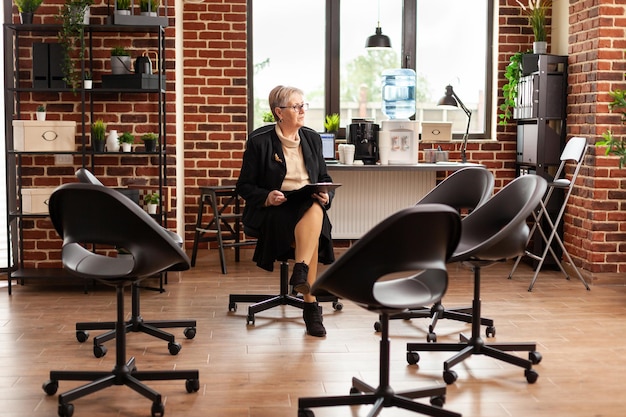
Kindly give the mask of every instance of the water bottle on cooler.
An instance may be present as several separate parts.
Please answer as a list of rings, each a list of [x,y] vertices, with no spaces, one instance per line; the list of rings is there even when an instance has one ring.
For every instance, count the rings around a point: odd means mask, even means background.
[[[382,111],[391,119],[408,119],[416,113],[415,87],[416,85],[416,74],[414,70],[402,68],[404,69],[391,69],[383,71],[382,76]]]

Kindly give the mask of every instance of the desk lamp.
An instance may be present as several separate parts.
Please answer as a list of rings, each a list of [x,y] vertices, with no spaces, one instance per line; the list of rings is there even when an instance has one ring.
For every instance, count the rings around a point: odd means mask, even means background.
[[[463,103],[454,91],[452,85],[447,85],[445,96],[441,98],[437,104],[439,106],[443,105],[448,106],[460,107],[464,111],[468,118],[467,125],[465,133],[463,137],[463,143],[461,151],[462,163],[467,163],[466,150],[467,144],[470,124],[471,120],[471,112]]]

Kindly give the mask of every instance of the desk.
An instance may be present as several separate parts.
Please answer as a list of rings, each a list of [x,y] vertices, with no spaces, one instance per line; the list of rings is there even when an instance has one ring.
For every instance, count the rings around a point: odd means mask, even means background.
[[[328,212],[333,228],[332,233],[333,239],[357,239],[381,221],[398,210],[412,206],[435,186],[438,171],[455,171],[468,166],[482,166],[474,163],[448,163],[420,163],[413,165],[328,165],[328,171],[334,182],[341,183],[341,187],[337,189],[331,208]]]

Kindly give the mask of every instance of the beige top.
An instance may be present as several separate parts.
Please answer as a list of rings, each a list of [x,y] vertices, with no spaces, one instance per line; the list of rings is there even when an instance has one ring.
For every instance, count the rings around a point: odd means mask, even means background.
[[[286,164],[286,175],[281,186],[281,191],[289,191],[298,189],[310,183],[309,176],[305,164],[300,144],[301,143],[300,139],[296,132],[295,141],[287,139],[282,133],[279,127],[277,125],[276,130],[277,134],[281,142]]]

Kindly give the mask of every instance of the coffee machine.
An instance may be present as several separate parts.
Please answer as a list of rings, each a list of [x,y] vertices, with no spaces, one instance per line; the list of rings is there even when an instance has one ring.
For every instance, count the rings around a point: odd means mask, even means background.
[[[352,119],[352,123],[348,127],[347,143],[355,146],[355,160],[361,160],[366,165],[375,165],[378,160],[378,137],[379,125],[375,124],[372,120],[364,119]]]

